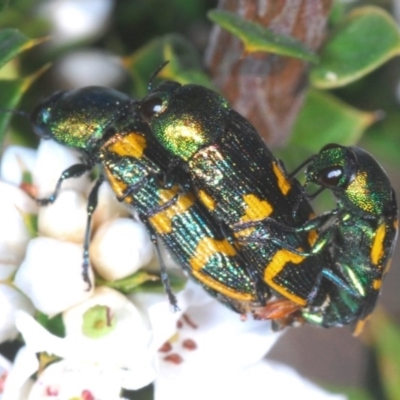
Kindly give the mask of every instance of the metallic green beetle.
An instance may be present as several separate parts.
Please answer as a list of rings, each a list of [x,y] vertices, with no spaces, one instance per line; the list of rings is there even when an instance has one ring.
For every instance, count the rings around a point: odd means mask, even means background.
[[[305,172],[307,184],[314,183],[333,192],[337,205],[335,209],[314,220],[306,229],[320,228],[319,235],[314,246],[315,252],[327,245],[331,248],[336,267],[345,278],[346,282],[358,293],[358,297],[349,296],[347,292],[336,289],[329,304],[317,312],[307,311],[302,314],[308,322],[324,326],[335,326],[356,321],[355,334],[360,333],[376,304],[383,280],[389,268],[396,241],[398,228],[398,209],[394,191],[386,173],[372,156],[360,148],[332,144],[324,147],[319,154],[311,158]]]
[[[271,219],[283,225],[300,228],[313,216],[313,212],[297,180],[289,180],[281,164],[266,147],[258,134],[248,121],[232,110],[221,96],[206,88],[196,85],[181,85],[176,82],[164,82],[141,101],[140,108],[142,114],[160,143],[170,152],[175,171],[189,174],[194,192],[217,221],[235,232],[235,238],[249,264],[257,274],[259,287],[267,286],[272,289],[272,294],[277,293],[301,307],[322,304],[325,298],[324,285],[329,280],[342,287],[346,286],[340,274],[334,273],[333,262],[329,251],[325,249],[312,257],[305,257],[299,253],[309,251],[316,236],[316,231],[309,231],[307,237],[288,231],[280,230],[270,235],[271,239],[263,244],[246,242],[247,238],[258,232],[257,223],[250,228],[249,223]],[[292,212],[297,205],[297,213]],[[243,225],[243,229],[236,228]]]
[[[137,101],[124,94],[108,88],[100,87],[88,87],[66,92],[59,92],[37,106],[31,116],[33,129],[42,138],[54,140],[59,143],[80,152],[84,161],[65,170],[59,179],[55,192],[49,198],[40,200],[43,205],[54,201],[63,181],[90,172],[96,165],[100,170],[100,176],[89,196],[88,209],[88,220],[84,248],[84,276],[86,280],[89,261],[90,220],[97,204],[97,195],[99,187],[105,179],[110,184],[118,200],[127,205],[129,209],[138,213],[146,224],[155,241],[155,235],[161,239],[181,267],[196,281],[221,302],[240,313],[246,313],[255,305],[264,305],[264,299],[256,293],[256,286],[238,252],[222,233],[220,228],[210,216],[201,204],[191,193],[183,193],[177,184],[166,188],[163,183],[163,176],[168,164],[168,156],[151,135],[147,126],[140,118]],[[161,268],[162,278],[172,304],[176,306],[175,299],[171,291],[165,270]]]
[[[308,221],[300,230],[280,225],[278,229],[299,232],[307,232],[318,228],[318,236],[310,252],[304,256],[312,257],[328,247],[335,262],[333,270],[344,277],[346,283],[357,295],[352,295],[338,286],[329,283],[325,305],[317,308],[307,307],[298,312],[308,323],[326,327],[338,326],[352,323],[355,324],[354,335],[359,334],[373,311],[380,293],[383,279],[389,268],[396,241],[398,226],[398,209],[394,191],[386,173],[373,157],[362,149],[355,147],[346,147],[334,144],[326,146],[316,155],[307,160],[299,169],[307,165],[305,172],[306,184],[316,184],[320,189],[327,189],[331,191],[336,201],[336,208]],[[266,221],[260,223],[265,231],[263,236],[268,236],[274,221]],[[265,240],[259,231],[257,237],[253,236],[249,239],[258,242]]]

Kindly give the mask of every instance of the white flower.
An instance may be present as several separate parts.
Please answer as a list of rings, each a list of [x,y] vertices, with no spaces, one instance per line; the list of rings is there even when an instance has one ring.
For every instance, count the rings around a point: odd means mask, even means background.
[[[41,14],[49,18],[53,26],[53,32],[55,36],[55,40],[62,43],[79,41],[98,36],[105,30],[112,8],[113,4],[111,0],[56,0],[58,1],[47,2],[43,4],[40,10]]]
[[[0,190],[1,194],[0,199],[0,263],[4,264],[9,266],[10,272],[15,269],[24,257],[26,247],[30,239],[30,234],[26,225],[24,218],[30,214],[37,212],[37,207],[34,201],[25,193],[17,187],[0,181]],[[2,277],[5,273],[0,273]]]
[[[0,354],[0,399],[2,399],[1,393],[2,394],[3,392],[5,383],[8,378],[8,375],[10,370],[12,366],[11,362],[9,361],[4,357]]]
[[[9,146],[4,152],[2,156],[1,162],[0,171],[1,180],[8,183],[18,186],[23,180],[23,175],[24,171],[32,171],[36,163],[36,150],[20,146]]]
[[[2,400],[14,399],[19,387],[24,386],[30,375],[37,371],[38,367],[32,360],[36,360],[35,353],[44,352],[62,357],[65,361],[47,375],[40,376],[40,380],[33,385],[32,393],[37,393],[37,386],[56,387],[63,393],[71,388],[75,390],[85,388],[93,393],[98,393],[104,383],[104,376],[109,376],[110,391],[122,387],[135,390],[147,385],[155,379],[156,373],[155,366],[159,344],[165,342],[176,329],[176,321],[180,314],[170,312],[169,305],[164,296],[147,294],[138,302],[143,307],[142,311],[124,296],[110,288],[98,287],[91,298],[77,306],[70,309],[62,315],[66,329],[66,338],[55,337],[41,326],[30,316],[23,312],[18,313],[16,323],[26,342],[26,347],[15,363],[6,382],[7,391],[10,395]],[[177,297],[182,308],[186,307],[186,300],[182,294]],[[80,379],[78,374],[89,375],[88,381]],[[111,399],[114,397],[103,397],[99,395],[96,399]],[[71,383],[72,379],[77,379],[76,386]],[[154,321],[154,317],[159,318],[163,321]],[[25,397],[35,399],[41,397]],[[158,329],[156,333],[154,327]]]
[[[123,203],[118,201],[114,193],[109,185],[105,184],[100,186],[99,193],[98,204],[95,212],[93,216],[92,225],[94,231],[102,224],[110,221],[117,218],[130,217],[131,215],[127,207],[125,207]]]
[[[63,313],[63,319],[66,329],[66,338],[76,350],[71,353],[70,349],[62,356],[70,358],[74,356],[87,362],[96,362],[106,365],[111,365],[122,369],[129,369],[135,372],[144,371],[147,365],[150,370],[151,356],[148,351],[152,336],[152,332],[141,313],[124,295],[110,288],[104,287],[97,287],[92,297],[81,304],[69,309]],[[145,384],[150,383],[152,379],[149,379]]]
[[[37,386],[55,388],[61,393],[71,394],[84,389],[93,394],[99,392],[107,373],[109,377],[109,390],[116,394],[118,385],[131,389],[143,386],[154,378],[155,400],[221,398],[237,399],[250,398],[255,400],[276,397],[284,399],[298,398],[344,400],[345,396],[329,394],[303,378],[290,368],[264,359],[265,354],[279,338],[279,334],[273,333],[268,322],[250,320],[242,321],[240,317],[212,299],[197,286],[189,284],[186,290],[178,296],[179,305],[185,313],[171,313],[165,300],[160,301],[160,295],[142,294],[133,296],[145,319],[141,319],[137,309],[130,314],[132,303],[118,300],[108,289],[72,310],[70,316],[65,316],[65,322],[70,331],[65,339],[57,338],[47,332],[30,317],[21,313],[18,318],[18,326],[27,341],[27,347],[32,353],[44,350],[64,357],[65,363],[60,363],[47,374],[43,374],[32,388],[29,399],[40,399]],[[116,328],[108,332],[109,338],[104,342],[102,338],[94,339],[92,344],[82,333],[82,317],[94,304],[110,306],[110,314],[116,316]],[[16,364],[9,376],[14,385],[22,385],[33,371],[29,371]],[[124,375],[121,367],[124,359],[130,364]],[[131,317],[137,323],[130,325],[123,320]],[[98,394],[94,398],[99,399],[105,398]],[[116,333],[119,323],[121,334]],[[127,351],[127,357],[123,357],[123,350]],[[14,399],[7,396],[4,400]],[[126,317],[118,317],[126,313]],[[87,380],[80,378],[87,376]],[[15,377],[20,373],[20,378]]]
[[[263,359],[280,335],[271,331],[270,322],[249,320],[241,321],[238,315],[230,311],[204,293],[203,302],[197,296],[196,303],[186,309],[177,333],[170,342],[163,346],[163,351],[159,352],[159,369],[155,383],[155,400],[176,400],[228,399],[237,400],[246,399],[258,400],[271,398],[320,400],[325,399],[345,400],[344,396],[330,394],[300,376],[291,368]],[[187,290],[199,293],[198,289],[189,284]]]
[[[107,280],[112,281],[123,278],[132,274],[142,267],[149,263],[153,256],[153,246],[148,233],[143,223],[126,218],[118,218],[103,224],[97,229],[90,246],[90,258],[93,265],[98,273]],[[111,248],[113,252],[108,251]]]
[[[30,314],[34,314],[34,307],[28,298],[14,288],[7,284],[0,284],[0,343],[8,340],[12,340],[16,338],[18,334],[18,332],[14,324],[15,314],[18,310],[23,310]]]
[[[22,347],[19,351],[14,361],[13,365],[9,367],[8,372],[9,370],[4,386],[4,391],[2,394],[1,400],[26,400],[33,384],[33,382],[30,378],[30,376],[37,372],[39,365],[38,360],[35,354],[31,352],[25,347]]]
[[[117,372],[114,368],[72,363],[63,360],[49,365],[43,372],[34,384],[29,392],[28,400],[55,399],[79,399],[114,400],[121,399],[120,392],[121,392],[120,381]]]
[[[75,164],[82,163],[80,155],[74,151],[68,150],[63,146],[51,140],[42,140],[39,145],[36,156],[36,161],[32,173],[33,182],[37,190],[39,198],[47,197],[52,194],[61,175],[67,168]],[[65,180],[62,185],[62,190],[71,189],[75,190],[81,193],[86,193],[90,183],[88,174],[85,174],[78,178],[73,178]]]
[[[82,162],[79,155],[66,149],[53,141],[42,141],[38,149],[36,158],[33,151],[11,146],[6,152],[1,165],[2,177],[13,184],[7,184],[0,181],[3,195],[0,200],[0,218],[5,223],[0,226],[0,277],[6,279],[18,269],[15,278],[15,285],[31,299],[37,309],[46,314],[53,315],[62,312],[88,298],[92,294],[82,276],[83,252],[83,244],[87,220],[87,196],[93,185],[86,174],[79,178],[72,178],[64,181],[55,202],[46,206],[40,207],[24,192],[14,185],[20,185],[25,172],[30,172],[33,180],[33,189],[41,199],[53,193],[62,172],[73,164]],[[138,222],[117,219],[114,224],[111,219],[130,214],[116,200],[110,189],[100,189],[99,196],[99,208],[94,214],[93,218],[95,222],[93,228],[96,241],[92,247],[94,264],[99,266],[100,273],[107,279],[117,279],[126,277],[147,263],[152,257],[153,249],[144,226]],[[44,236],[31,240],[26,221],[27,216],[37,214],[39,235]],[[96,235],[96,227],[102,224],[100,233]],[[89,275],[93,283],[93,272],[89,269]]]
[[[68,189],[61,192],[54,203],[40,208],[38,218],[38,227],[40,235],[50,237],[64,241],[79,243],[82,247],[85,232],[87,217],[87,198],[77,191]]]
[[[45,207],[38,207],[37,203],[22,190],[24,178],[31,176],[33,184],[29,189],[41,199],[53,193],[62,172],[73,164],[82,162],[80,156],[51,141],[42,141],[37,152],[16,146],[9,147],[5,152],[1,163],[0,202],[0,277],[7,285],[0,285],[0,298],[2,313],[0,320],[0,341],[14,338],[17,334],[14,322],[14,311],[19,308],[32,314],[35,308],[50,316],[60,313],[92,296],[93,286],[90,290],[82,275],[83,253],[83,243],[87,220],[87,196],[93,185],[86,173],[81,178],[72,178],[64,181],[55,202]],[[93,230],[96,234],[96,227],[102,224],[101,234],[96,236],[102,250],[96,252],[96,246],[93,247],[95,262],[108,271],[103,276],[116,279],[126,277],[148,262],[153,253],[152,245],[142,224],[131,220],[118,220],[124,222],[113,224],[109,220],[130,214],[118,201],[105,183],[99,193],[99,208],[94,214],[93,218],[95,222]],[[39,233],[42,237],[31,239],[36,216]],[[94,286],[92,269],[88,268],[89,277]],[[15,285],[21,292],[9,285],[12,278]],[[114,260],[118,254],[123,256],[124,264],[120,258]],[[110,223],[110,230],[106,227],[106,223]],[[114,240],[119,237],[126,240]]]
[[[89,290],[88,283],[82,278],[82,266],[83,254],[82,245],[42,237],[31,240],[28,246],[26,256],[18,270],[14,279],[15,285],[28,296],[38,310],[48,315],[55,315],[75,305],[88,298],[91,294],[93,290],[93,285]],[[89,268],[89,276],[91,283],[93,280],[93,274]]]

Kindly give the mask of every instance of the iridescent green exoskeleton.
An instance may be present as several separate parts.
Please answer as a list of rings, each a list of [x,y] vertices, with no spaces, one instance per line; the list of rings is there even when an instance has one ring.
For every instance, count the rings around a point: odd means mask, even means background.
[[[141,113],[162,146],[170,152],[175,172],[188,173],[191,179],[191,187],[213,217],[223,225],[234,231],[235,238],[250,266],[257,273],[259,287],[271,287],[272,293],[277,293],[301,307],[322,304],[325,298],[325,281],[332,281],[340,287],[346,287],[339,273],[335,275],[330,252],[326,247],[313,257],[304,257],[300,252],[308,252],[313,245],[317,233],[311,230],[307,236],[279,229],[263,244],[246,242],[247,238],[258,235],[257,221],[271,219],[280,224],[295,228],[303,226],[313,216],[313,212],[297,180],[288,178],[281,164],[267,148],[258,134],[248,121],[230,108],[222,97],[209,89],[196,85],[181,85],[176,82],[165,82],[149,93],[140,104]]]
[[[381,289],[382,281],[388,271],[396,240],[398,224],[398,209],[394,191],[386,173],[372,156],[360,148],[332,144],[324,147],[319,154],[311,158],[305,171],[306,183],[313,183],[331,191],[336,201],[337,208],[309,222],[305,230],[319,228],[319,234],[311,253],[317,253],[327,246],[331,249],[336,269],[345,277],[346,283],[358,293],[357,297],[349,296],[348,292],[335,287],[331,292],[327,306],[316,311],[311,309],[302,313],[308,322],[327,327],[357,322],[354,334],[360,333],[366,321],[374,309]]]
[[[67,179],[80,176],[98,166],[101,173],[89,196],[88,207],[88,218],[84,248],[84,275],[86,279],[89,262],[88,248],[89,244],[91,217],[96,207],[99,186],[105,179],[110,184],[118,200],[125,203],[129,209],[138,213],[147,226],[154,239],[159,237],[182,268],[196,281],[221,302],[240,313],[246,313],[255,305],[264,305],[264,299],[256,293],[255,284],[245,265],[237,251],[193,194],[187,192],[183,193],[177,184],[166,187],[163,182],[164,176],[169,160],[169,156],[150,134],[147,125],[141,121],[137,102],[129,96],[108,88],[98,87],[88,87],[72,91],[57,93],[39,105],[33,112],[31,118],[34,130],[40,137],[54,140],[59,143],[80,152],[84,161],[67,169],[62,175],[52,196],[39,201],[44,204],[54,201],[63,181]],[[166,272],[163,267],[161,276],[172,304],[176,306],[175,299],[170,289]]]

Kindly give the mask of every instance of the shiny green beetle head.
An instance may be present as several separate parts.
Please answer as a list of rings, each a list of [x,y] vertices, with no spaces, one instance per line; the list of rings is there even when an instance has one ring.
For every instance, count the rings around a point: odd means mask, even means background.
[[[385,172],[372,156],[360,148],[354,147],[346,147],[334,144],[329,144],[322,149],[319,154],[313,157],[311,162],[307,167],[305,172],[307,182],[312,182],[323,187],[331,190],[338,201],[339,206],[358,210],[377,215],[381,215],[391,202],[392,194],[392,188],[389,180]]]
[[[45,139],[52,139],[59,143],[82,151],[91,152],[103,141],[115,122],[121,119],[130,112],[135,101],[128,96],[124,94],[109,88],[92,86],[70,91],[58,92],[39,104],[33,111],[31,115],[31,123],[36,134]]]
[[[144,98],[140,105],[140,109],[143,117],[149,124],[153,132],[161,144],[175,156],[187,161],[200,149],[214,142],[223,133],[229,117],[229,107],[226,101],[217,93],[198,85],[182,85],[176,82],[168,81],[160,85]]]

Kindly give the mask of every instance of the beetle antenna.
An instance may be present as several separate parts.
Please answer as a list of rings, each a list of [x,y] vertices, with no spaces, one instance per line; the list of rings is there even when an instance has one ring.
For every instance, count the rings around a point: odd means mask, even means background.
[[[169,62],[169,60],[165,61],[153,72],[153,73],[150,78],[148,86],[148,91],[150,92],[152,89],[153,82],[155,78],[159,73]]]
[[[30,118],[30,114],[22,110],[14,109],[0,109],[0,112],[12,113],[13,114],[20,115],[28,119]]]
[[[313,160],[314,156],[311,156],[302,163],[293,171],[289,174],[288,175],[289,180],[293,179],[303,168]]]

